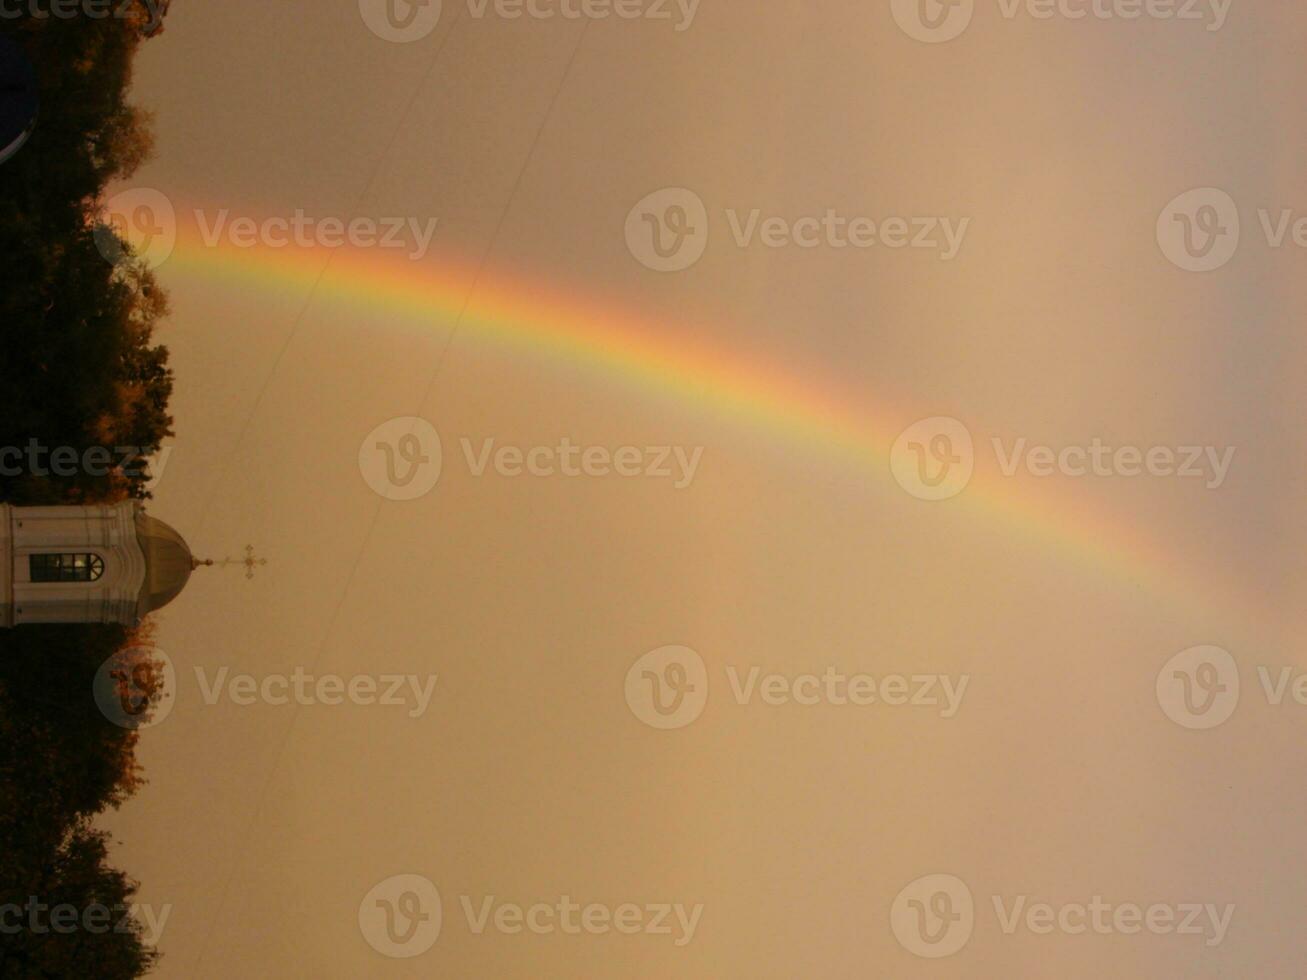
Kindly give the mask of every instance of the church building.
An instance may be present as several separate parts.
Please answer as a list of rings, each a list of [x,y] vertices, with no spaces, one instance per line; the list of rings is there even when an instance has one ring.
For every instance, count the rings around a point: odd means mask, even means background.
[[[147,514],[139,501],[124,501],[114,505],[23,507],[0,504],[0,628],[32,624],[77,623],[115,623],[133,626],[150,613],[170,603],[182,591],[198,563],[183,538],[171,527]]]

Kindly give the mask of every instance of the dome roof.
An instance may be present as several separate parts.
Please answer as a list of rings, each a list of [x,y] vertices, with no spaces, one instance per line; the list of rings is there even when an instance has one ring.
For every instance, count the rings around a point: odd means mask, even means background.
[[[191,551],[180,534],[168,525],[139,510],[136,516],[137,538],[146,562],[146,572],[139,599],[137,613],[140,618],[170,603],[185,587],[195,566]]]
[[[39,99],[36,75],[23,49],[15,40],[0,35],[0,164],[16,153],[32,132],[38,111]]]

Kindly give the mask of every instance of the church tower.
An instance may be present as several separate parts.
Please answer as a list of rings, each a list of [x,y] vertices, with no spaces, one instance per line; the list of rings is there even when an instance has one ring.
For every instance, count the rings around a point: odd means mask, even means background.
[[[184,588],[197,564],[184,540],[174,529],[146,514],[139,501],[125,501],[114,505],[22,507],[0,504],[0,627],[60,623],[116,623],[135,626],[142,618],[172,601]]]

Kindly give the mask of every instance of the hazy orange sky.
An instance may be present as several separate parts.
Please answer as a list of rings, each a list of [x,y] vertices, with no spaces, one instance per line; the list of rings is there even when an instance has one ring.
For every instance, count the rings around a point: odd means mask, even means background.
[[[431,33],[405,44],[377,36],[356,1],[182,3],[139,56],[135,100],[157,111],[158,154],[127,186],[161,192],[177,211],[181,243],[158,273],[170,293],[177,435],[151,507],[204,555],[237,557],[248,542],[271,562],[250,582],[237,571],[202,571],[160,619],[159,643],[178,673],[174,708],[140,743],[149,786],[106,822],[146,904],[169,907],[160,977],[1274,977],[1295,975],[1303,957],[1301,738],[1307,707],[1266,695],[1261,679],[1304,668],[1303,287],[1307,255],[1281,217],[1305,217],[1302,57],[1307,14],[1288,3],[1194,4],[1200,19],[1034,16],[1024,4],[981,2],[959,37],[931,44],[900,26],[904,3],[709,0],[661,19],[504,17],[491,5],[447,0]],[[486,440],[528,452],[566,439],[579,447],[676,447],[696,462],[692,478],[476,474]],[[692,934],[514,934],[473,920],[501,903],[702,906]],[[397,219],[434,230],[429,249],[204,244],[220,221],[296,217]],[[1029,905],[1234,906],[1218,943],[1200,935],[1003,928],[1020,896]],[[891,473],[891,446],[914,422],[955,418],[974,439],[974,477],[951,500],[918,500]],[[965,882],[976,906],[970,940],[948,959],[915,956],[890,925],[902,889],[936,873]],[[1193,188],[1216,188],[1239,208],[1239,251],[1212,272],[1186,272],[1158,241],[1170,202]],[[1177,724],[1157,681],[1171,657],[1203,644],[1230,652],[1242,686],[1237,711],[1207,731]],[[444,446],[439,483],[417,500],[383,500],[359,455],[380,425],[412,416],[428,420]],[[698,652],[709,697],[697,720],[670,731],[647,725],[623,692],[640,657],[674,644]],[[397,874],[427,878],[444,899],[440,937],[421,956],[388,958],[358,918],[373,889]],[[436,676],[404,705],[237,703],[218,678]],[[1212,449],[1204,476],[1004,472],[1013,448]],[[803,681],[818,703],[768,704],[761,678],[828,675],[947,680],[956,704],[848,704]],[[680,271],[658,271],[640,201],[668,187],[704,212],[663,212],[663,231],[706,235],[702,257]],[[586,333],[643,338],[645,374],[604,347],[539,344]],[[895,217],[914,234],[933,219],[939,247],[893,247]],[[847,242],[857,218],[878,229],[868,248]],[[817,243],[770,247],[786,228]],[[504,330],[481,314],[512,308]]]

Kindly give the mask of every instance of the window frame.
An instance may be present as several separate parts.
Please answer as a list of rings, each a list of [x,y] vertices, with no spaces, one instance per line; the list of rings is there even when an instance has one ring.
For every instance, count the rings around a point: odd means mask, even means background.
[[[29,581],[34,584],[89,584],[99,581],[105,573],[105,562],[102,556],[94,552],[43,552],[30,554],[28,565]]]

